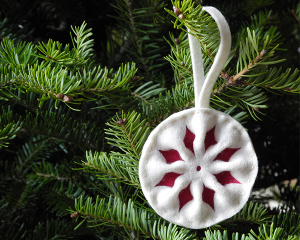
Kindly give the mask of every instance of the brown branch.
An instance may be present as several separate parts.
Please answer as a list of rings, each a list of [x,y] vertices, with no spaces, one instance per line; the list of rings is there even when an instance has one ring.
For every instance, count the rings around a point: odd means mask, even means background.
[[[44,90],[43,88],[39,88],[35,86],[31,86],[31,88],[32,88],[38,91],[42,91],[43,93],[53,95],[57,98],[62,100],[64,102],[69,102],[73,101],[73,97],[68,95],[63,95],[65,94],[59,93],[57,94],[51,91]],[[30,87],[27,81],[21,80],[29,87]]]
[[[242,85],[253,85],[250,83],[246,83],[248,82],[237,80],[240,78],[246,73],[250,70],[250,68],[254,66],[266,53],[266,50],[262,50],[258,56],[245,68],[240,72],[237,75],[229,76],[228,71],[227,73],[224,69],[221,73],[221,79],[222,77],[225,81],[222,85],[215,89],[211,95],[211,97],[215,96],[215,95],[219,94],[223,91],[229,86],[237,85],[241,86]]]
[[[132,95],[138,98],[139,98],[143,101],[147,103],[148,105],[152,106],[152,103],[151,103],[144,98],[137,94],[133,92],[131,92],[131,96]]]
[[[85,92],[98,92],[112,89],[114,87],[111,87],[106,89],[100,88],[88,88],[90,89],[85,88],[81,88],[80,91]]]
[[[124,179],[125,181],[129,182],[133,185],[138,186],[136,187],[140,187],[140,185],[138,183],[134,182],[127,178],[125,178],[122,176],[120,176],[114,173],[109,171],[105,171],[102,169],[94,165],[87,162],[86,161],[85,165],[91,168],[98,170],[98,171],[108,173],[110,175],[114,176],[118,178]]]
[[[180,56],[181,54],[180,42],[179,38],[175,38],[175,40],[174,38],[175,42],[177,45]],[[181,78],[182,80],[181,71],[179,67],[178,73],[179,75],[178,84],[181,85]]]
[[[105,89],[106,88],[88,88],[90,89],[85,88],[81,88],[80,91],[87,92],[92,92],[107,91],[112,89],[118,86],[119,83],[118,83],[114,85]],[[134,75],[130,81],[128,82],[134,82],[140,80],[140,77],[135,75]],[[112,81],[114,80],[114,79],[106,77],[106,79],[108,79]]]
[[[184,65],[185,66],[181,66],[192,75],[193,75],[193,72]]]
[[[96,219],[102,221],[108,222],[117,226],[118,226],[131,230],[131,231],[135,230],[139,230],[141,229],[137,229],[129,225],[125,224],[123,224],[119,221],[111,220],[111,218],[104,217],[97,215],[99,216],[92,214],[85,214],[79,211],[76,212],[76,213],[81,216],[82,216],[87,219],[95,221],[94,220]],[[142,234],[143,234],[147,236],[152,237],[156,239],[162,239],[158,236],[154,236],[150,233],[149,232],[147,233],[143,231],[142,230]]]
[[[131,144],[137,155],[138,157],[137,150],[134,143],[133,142],[133,141],[130,136],[125,126],[125,124],[121,124],[123,128],[123,129],[125,132],[127,136],[127,137]]]
[[[47,178],[53,178],[57,180],[70,180],[70,178],[60,177],[56,177],[52,175],[48,174],[38,173],[37,171],[36,175],[41,176]]]
[[[253,84],[245,81],[237,81],[237,84],[240,85],[251,85]],[[259,85],[260,87],[267,88],[271,88],[275,87],[275,85],[271,85],[263,84],[264,85]],[[277,90],[292,91],[294,90],[294,89],[287,87],[283,88]]]
[[[231,77],[230,77],[229,81],[231,82],[229,83],[235,84],[236,81],[243,75],[249,71],[251,67],[255,65],[266,53],[266,50],[262,50],[259,55],[255,58],[256,59],[249,64],[249,65],[236,75]]]
[[[139,153],[138,155],[136,147],[127,130],[125,124],[127,120],[126,118],[122,119],[123,118],[119,118],[119,121],[115,122],[120,125],[121,125],[130,143],[134,150],[137,157],[139,158]]]
[[[58,95],[54,93],[53,92],[44,90],[43,88],[39,88],[35,86],[30,86],[30,85],[27,81],[23,80],[20,76],[19,78],[21,81],[21,82],[25,84],[25,86],[32,88],[38,91],[41,91],[46,94],[50,94],[56,96]]]
[[[128,225],[124,225],[119,222],[111,220],[111,219],[98,216],[91,214],[85,214],[77,211],[77,212],[80,216],[84,216],[85,218],[93,220],[97,219],[101,221],[105,221],[113,224],[119,226],[132,230],[134,229],[133,227]],[[149,236],[151,236],[150,234]]]

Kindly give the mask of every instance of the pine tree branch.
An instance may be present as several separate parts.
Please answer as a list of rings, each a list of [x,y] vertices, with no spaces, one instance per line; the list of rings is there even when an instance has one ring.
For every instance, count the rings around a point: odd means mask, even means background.
[[[241,78],[241,76],[247,73],[250,69],[252,67],[263,57],[266,52],[265,50],[264,50],[260,52],[260,54],[250,63],[249,63],[247,67],[237,74],[233,76],[229,76],[228,72],[224,71],[224,69],[221,73],[221,77],[226,81],[223,84],[216,89],[214,89],[212,95],[211,93],[211,97],[212,97],[217,94],[219,94],[224,91],[227,87],[235,85],[241,86],[242,85],[251,85],[251,83],[247,84],[243,84],[246,82],[242,81],[238,81],[239,78]]]
[[[152,106],[152,103],[151,103],[141,96],[140,95],[133,92],[131,92],[131,96],[132,95],[140,99],[144,102],[151,106]]]
[[[293,9],[291,10],[292,14],[298,23],[299,25],[300,23],[300,19],[298,15],[297,17],[297,14],[295,10]]]
[[[102,128],[95,125],[90,122],[82,122],[58,112],[52,112],[48,111],[44,112],[41,111],[37,114],[27,113],[26,117],[23,121],[23,129],[28,133],[34,134],[38,134],[62,140],[73,144],[85,151],[86,148],[91,149],[91,148],[96,150],[100,148],[99,144],[102,144],[101,135],[103,132]]]
[[[134,161],[129,162],[130,158],[123,159],[110,156],[103,152],[97,153],[99,152],[92,153],[91,151],[86,153],[87,162],[84,163],[84,170],[88,171],[92,171],[100,179],[114,181],[124,181],[131,185],[135,186],[140,189],[140,185],[138,175],[133,171],[130,168],[136,169],[138,166],[134,166]],[[103,173],[100,176],[99,173]],[[87,168],[88,166],[89,170]],[[110,177],[113,176],[113,178]]]
[[[182,67],[183,68],[192,75],[193,75],[192,69],[191,71],[187,66],[186,68],[185,64],[182,65],[181,63]]]
[[[129,18],[131,26],[133,33],[134,38],[136,46],[137,46],[137,50],[140,56],[140,58],[147,76],[148,79],[150,76],[149,69],[147,65],[144,56],[143,58],[142,46],[141,46],[139,38],[137,32],[136,25],[133,14],[132,3],[133,3],[132,0],[125,0],[129,15]]]
[[[236,75],[232,77],[229,78],[229,86],[230,84],[234,85],[239,78],[243,75],[247,73],[250,69],[252,67],[263,58],[263,57],[266,53],[266,50],[262,50],[258,56],[256,56],[256,57],[251,63],[250,62],[246,68],[245,68],[240,72]]]
[[[211,97],[212,97],[221,93],[225,91],[228,87],[233,86],[240,86],[238,87],[245,86],[258,86],[264,88],[277,89],[282,91],[295,92],[299,91],[298,87],[294,88],[290,87],[284,87],[285,84],[283,82],[283,87],[278,86],[278,84],[271,84],[267,82],[265,84],[264,82],[260,83],[256,83],[254,78],[254,82],[248,82],[240,80],[241,77],[251,70],[263,57],[266,53],[267,52],[263,49],[257,57],[245,68],[242,71],[235,75],[231,76],[229,76],[228,72],[224,71],[224,69],[221,73],[221,77],[226,81],[224,83],[215,89],[214,89],[212,95],[211,93]],[[288,78],[288,76],[284,76],[283,77],[286,81]],[[264,74],[267,74],[267,71],[265,71]],[[266,78],[268,77],[267,75]]]
[[[115,173],[115,171],[107,171],[107,169],[105,169],[105,173],[103,170],[103,168],[100,168],[95,165],[92,165],[92,164],[88,162],[84,164],[86,165],[86,166],[92,169],[100,172],[104,172],[105,174],[115,177],[120,180],[121,179],[125,180],[127,182],[131,185],[136,186],[138,188],[140,188],[140,184],[131,180],[127,178],[124,178],[124,176],[121,176]],[[115,180],[108,177],[107,179],[105,176],[101,176],[101,178],[99,175],[99,179],[103,179],[110,180],[114,181]]]
[[[35,90],[35,92],[41,92],[48,95],[52,95],[56,96],[57,94],[51,91],[48,91],[40,87],[35,86],[31,86],[28,82],[21,77],[18,77],[18,78],[20,81],[22,86],[26,87],[24,88],[29,88]]]
[[[13,116],[9,106],[6,110],[3,106],[2,108],[2,112],[0,115],[0,149],[3,147],[8,147],[6,146],[10,143],[7,141],[14,139],[19,131],[21,130],[22,124],[21,120],[15,122],[15,118]]]
[[[134,150],[135,153],[138,157],[139,153],[137,153],[137,150],[135,144],[134,144],[132,139],[128,131],[127,130],[127,129],[125,124],[127,120],[128,119],[124,118],[125,119],[119,118],[119,121],[115,122],[123,127],[121,128],[123,129],[125,134],[126,134],[127,138],[131,145]]]
[[[234,224],[234,223],[239,221],[246,222],[252,222],[257,224],[261,224],[269,222],[272,216],[267,214],[267,210],[264,208],[262,204],[254,203],[255,202],[250,202],[246,204],[245,205],[240,212],[229,219],[224,221],[225,224]]]
[[[70,178],[61,177],[57,177],[50,174],[46,174],[37,172],[35,173],[38,177],[39,176],[46,178],[52,178],[58,180],[70,180]]]
[[[22,188],[22,192],[20,196],[18,196],[18,199],[14,206],[15,209],[18,209],[19,205],[23,202],[21,201],[25,199],[24,198],[26,191],[28,187],[28,184],[27,183],[23,184],[25,185],[23,189]]]
[[[242,81],[238,80],[237,82],[236,80],[236,85],[240,86],[241,85],[249,86],[254,85],[250,82]],[[271,89],[277,86],[275,84],[271,85],[266,84],[262,84],[261,86],[260,84],[260,87],[267,88],[271,88]],[[293,92],[295,89],[288,87],[283,87],[285,88],[280,88],[280,90],[286,91]]]
[[[127,157],[131,156],[131,157],[139,160],[143,145],[147,138],[149,133],[150,129],[147,124],[145,119],[141,120],[141,115],[136,112],[130,112],[126,114],[122,113],[122,117],[118,118],[114,121],[108,123],[106,124],[112,128],[106,129],[106,134],[107,134],[113,137],[106,137],[106,139],[110,140],[109,144],[119,147],[123,153],[113,153],[116,157],[123,156],[124,153]]]
[[[202,49],[205,49],[205,53],[206,51],[209,55],[212,61],[213,61],[215,57],[212,52],[206,45],[198,35],[194,35],[198,41],[202,46]],[[187,28],[190,28],[193,32],[197,32],[196,31],[192,26],[193,25],[189,25],[188,23],[185,25],[190,26]]]
[[[180,55],[181,55],[181,51],[180,40],[181,39],[178,38],[174,39],[175,44],[176,43],[179,54]],[[178,72],[178,84],[181,85],[182,76],[181,75],[181,69],[179,69]]]
[[[30,152],[30,154],[23,160],[22,158],[22,162],[21,165],[18,166],[18,172],[20,175],[20,173],[23,169],[23,168],[33,157],[34,156],[38,153],[39,153],[41,149],[43,149],[45,145],[49,142],[49,138],[41,142],[41,144],[39,144],[35,147],[34,151]]]
[[[135,206],[130,198],[127,204],[123,202],[118,198],[110,195],[108,200],[97,197],[95,203],[92,203],[92,198],[88,197],[84,203],[82,196],[79,200],[75,199],[75,209],[78,215],[88,220],[89,227],[97,227],[99,223],[107,225],[107,226],[122,227],[131,231],[134,231],[138,234],[157,239],[187,240],[195,239],[195,236],[188,230],[183,228],[179,229],[176,225],[171,223],[167,224],[165,220],[156,220],[156,215],[148,212]]]
[[[222,71],[221,76],[225,81],[224,83],[215,89],[211,95],[211,97],[218,95],[225,91],[228,87],[233,86],[239,86],[237,87],[246,86],[255,86],[268,89],[272,89],[280,91],[285,91],[293,93],[298,93],[300,90],[299,88],[300,84],[300,78],[298,74],[298,70],[295,70],[294,73],[290,74],[291,69],[287,69],[285,73],[281,73],[281,70],[276,68],[272,69],[267,70],[269,71],[264,71],[263,74],[260,74],[261,78],[265,78],[265,81],[258,81],[258,77],[250,77],[254,79],[248,82],[237,79],[233,76],[229,77],[229,75],[226,71]],[[279,76],[280,72],[282,75]]]
[[[21,80],[21,84],[27,88],[33,89],[37,91],[35,92],[41,92],[48,95],[56,96],[57,98],[61,98],[57,96],[60,94],[60,92],[55,92],[57,93],[48,90],[48,91],[42,88],[38,88],[40,87],[30,85],[29,83],[20,77],[18,78]],[[115,88],[116,86],[117,88],[119,84],[117,84],[108,88],[82,88],[78,90],[81,92],[95,92],[108,91]],[[106,80],[112,81],[114,80],[110,78],[106,78]],[[0,85],[0,87],[5,86],[7,85]],[[12,82],[9,82],[9,84],[12,84]]]

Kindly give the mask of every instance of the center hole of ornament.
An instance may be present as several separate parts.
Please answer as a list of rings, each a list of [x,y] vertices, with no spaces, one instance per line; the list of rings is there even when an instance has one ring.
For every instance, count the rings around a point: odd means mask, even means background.
[[[196,170],[199,171],[201,170],[201,167],[199,166],[197,166]]]

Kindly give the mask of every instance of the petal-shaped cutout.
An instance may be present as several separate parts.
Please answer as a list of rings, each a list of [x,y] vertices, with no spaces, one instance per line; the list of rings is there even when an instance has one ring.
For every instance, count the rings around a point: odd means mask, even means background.
[[[171,149],[172,150],[165,151],[159,150],[159,152],[163,155],[166,160],[167,163],[170,164],[176,161],[183,161],[183,160],[177,150]]]
[[[215,160],[219,160],[223,161],[228,162],[233,154],[241,148],[227,148],[225,149],[217,155],[215,159],[214,158],[214,162]]]
[[[162,179],[156,186],[164,186],[173,187],[175,183],[176,178],[183,174],[179,174],[174,172],[169,172],[167,173],[166,173]]]
[[[204,187],[203,191],[202,196],[203,201],[206,203],[214,210],[214,197],[215,191],[206,187],[207,186],[203,185]]]
[[[184,205],[193,199],[193,197],[190,190],[190,183],[185,189],[181,190],[178,196],[179,200],[179,211],[181,210]]]
[[[215,132],[215,127],[214,127],[206,133],[205,142],[204,140],[205,151],[212,145],[216,144],[218,142],[215,139],[214,130]]]
[[[185,147],[193,152],[194,155],[194,151],[193,144],[195,138],[195,134],[193,133],[186,127],[186,134],[184,140]]]
[[[236,183],[241,184],[240,182],[233,177],[229,171],[225,171],[218,174],[213,175],[216,177],[218,182],[224,186],[224,185],[232,183]]]

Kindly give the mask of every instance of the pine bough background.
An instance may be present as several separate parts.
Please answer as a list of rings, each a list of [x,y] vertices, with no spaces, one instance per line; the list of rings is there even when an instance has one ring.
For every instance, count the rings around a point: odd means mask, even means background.
[[[172,1],[156,0],[134,1],[130,0],[98,1],[31,1],[3,0],[0,12],[0,186],[0,239],[37,239],[190,239],[300,239],[299,174],[299,104],[300,82],[298,67],[299,63],[299,34],[300,4],[293,1],[252,0],[238,1]],[[258,155],[260,169],[251,199],[237,215],[208,229],[192,230],[182,228],[161,219],[148,205],[141,191],[138,176],[138,164],[144,142],[152,129],[171,114],[194,106],[192,69],[186,30],[188,25],[201,43],[206,71],[210,68],[217,50],[219,39],[217,26],[208,15],[201,13],[200,4],[214,6],[220,10],[228,20],[233,36],[233,42],[230,57],[211,95],[211,107],[229,114],[243,124],[248,130]],[[180,20],[172,11],[173,4],[183,12],[184,18]],[[272,208],[274,201],[278,205]]]

